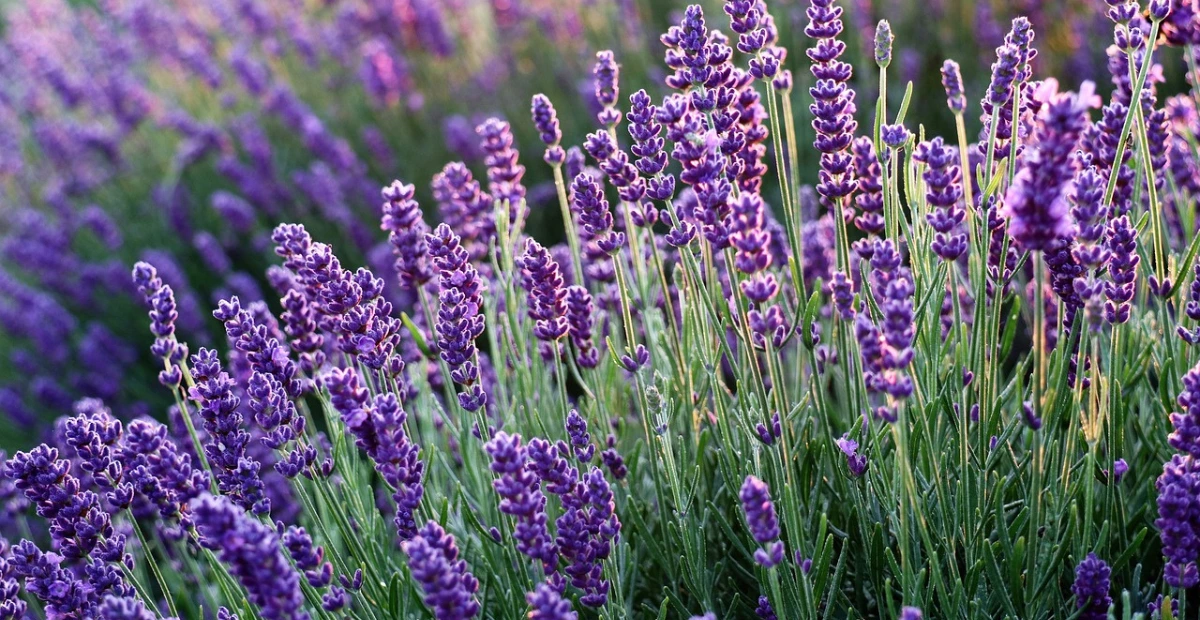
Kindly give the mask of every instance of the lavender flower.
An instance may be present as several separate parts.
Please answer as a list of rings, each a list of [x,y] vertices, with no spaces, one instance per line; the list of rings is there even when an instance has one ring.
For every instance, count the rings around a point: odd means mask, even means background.
[[[843,199],[851,194],[855,187],[851,157],[846,151],[852,142],[857,125],[853,118],[856,110],[854,99],[855,94],[848,84],[852,74],[852,66],[839,60],[847,45],[835,37],[842,31],[841,8],[834,5],[834,0],[813,0],[807,12],[809,19],[805,34],[817,41],[807,52],[813,62],[812,72],[817,81],[809,91],[814,100],[810,110],[814,117],[812,124],[817,135],[813,146],[821,153],[820,161],[821,169],[817,191],[841,214]]]
[[[930,141],[919,144],[912,155],[914,159],[926,165],[922,176],[926,184],[926,200],[934,210],[926,215],[927,220],[936,233],[930,248],[942,259],[948,262],[956,260],[967,251],[967,236],[961,226],[967,213],[959,205],[963,193],[960,167],[956,165],[957,155],[954,149],[947,147],[940,136]]]
[[[756,616],[761,620],[777,620],[777,616],[771,606],[769,598],[765,596],[760,596],[758,599],[755,611]],[[807,570],[803,572],[807,573]],[[808,562],[811,563],[810,559]]]
[[[1094,553],[1089,553],[1087,557],[1076,566],[1075,573],[1076,577],[1072,587],[1072,592],[1075,596],[1077,608],[1083,610],[1078,617],[1082,620],[1105,620],[1108,616],[1108,610],[1112,603],[1109,593],[1110,586],[1109,581],[1111,570],[1108,565]]]
[[[559,165],[563,163],[566,157],[566,153],[560,145],[562,135],[555,109],[547,96],[543,94],[536,94],[532,100],[531,111],[533,122],[540,135],[540,139],[547,147],[543,157],[548,164]]]
[[[159,380],[166,386],[177,386],[182,378],[182,369],[177,365],[186,355],[186,347],[177,342],[175,335],[175,322],[178,317],[173,290],[159,278],[156,269],[147,262],[137,262],[133,271],[133,280],[138,290],[143,296],[146,304],[150,307],[151,331],[155,336],[155,341],[151,348],[152,353],[163,360],[167,368],[159,373]]]
[[[593,316],[595,309],[591,294],[583,286],[571,286],[566,288],[566,317],[570,339],[576,350],[576,361],[582,368],[594,368],[598,366],[600,351],[595,345],[593,338]]]
[[[591,443],[591,438],[588,432],[587,423],[576,409],[571,409],[566,418],[566,428],[571,446],[577,459],[581,463],[589,463],[595,455],[595,445]]]
[[[430,521],[418,531],[417,536],[401,545],[408,558],[408,564],[414,580],[420,584],[425,595],[423,600],[437,620],[449,620],[471,618],[479,613],[480,606],[475,596],[479,583],[469,572],[465,560],[458,559],[459,552],[453,537],[444,531],[438,523]]]
[[[515,536],[518,551],[541,563],[545,574],[553,574],[558,562],[557,551],[549,535],[545,508],[546,500],[540,489],[538,479],[529,463],[527,451],[521,444],[521,437],[500,431],[484,447],[492,458],[491,469],[497,476],[493,483],[493,487],[501,497],[500,511],[516,518]]]
[[[260,473],[261,463],[246,453],[250,435],[242,428],[243,418],[238,410],[241,401],[234,393],[235,382],[221,368],[219,357],[215,351],[202,348],[190,359],[195,383],[188,394],[197,404],[198,413],[202,419],[206,436],[203,447],[221,493],[231,498],[242,508],[261,515],[270,512],[270,500],[264,496]]]
[[[922,612],[918,607],[906,606],[901,609],[899,620],[922,620],[923,616]]]
[[[1163,553],[1167,560],[1163,579],[1173,587],[1190,588],[1200,582],[1200,573],[1197,569],[1197,559],[1200,554],[1200,482],[1200,464],[1190,455],[1175,455],[1164,464],[1163,472],[1156,482],[1158,493],[1157,501],[1159,518],[1155,522],[1162,541]]]
[[[598,249],[607,254],[616,254],[625,243],[624,233],[613,232],[613,218],[607,202],[599,185],[591,175],[585,172],[574,178],[571,184],[571,202],[572,210],[577,213],[589,243],[595,243]]]
[[[306,579],[311,587],[319,589],[328,586],[332,579],[332,564],[324,560],[324,549],[320,547],[314,547],[312,538],[303,527],[290,526],[285,529],[281,527],[281,542],[288,551],[298,570],[303,571]]]
[[[740,499],[747,524],[755,541],[762,546],[754,553],[755,561],[766,568],[770,568],[782,561],[784,550],[782,541],[778,540],[780,532],[774,506],[770,496],[770,491],[766,483],[753,476],[747,476],[741,488]]]
[[[942,83],[946,93],[948,106],[954,114],[959,115],[965,112],[967,102],[964,93],[963,81],[960,68],[957,62],[948,59],[943,64],[941,71]]]
[[[596,52],[596,63],[593,69],[593,75],[595,82],[595,96],[602,109],[597,115],[597,120],[601,125],[611,128],[621,121],[621,112],[615,107],[619,96],[619,66],[616,62],[613,52],[608,50]]]
[[[852,475],[856,477],[861,477],[866,471],[868,464],[866,456],[857,452],[859,443],[849,438],[848,432],[834,442],[847,458],[847,465]]]
[[[518,153],[513,147],[513,136],[508,123],[495,118],[490,118],[475,129],[481,140],[481,147],[485,154],[490,194],[496,201],[508,203],[510,224],[525,218],[525,187],[520,183],[526,169],[518,163]]]
[[[489,250],[489,245],[496,235],[492,198],[481,190],[479,183],[473,179],[471,171],[461,162],[453,162],[446,165],[433,179],[432,186],[434,196],[438,203],[442,219],[459,236],[472,261],[478,263],[484,260]]]
[[[874,56],[876,64],[881,68],[885,68],[890,64],[892,57],[892,47],[894,36],[891,30],[890,23],[886,20],[880,20],[876,27],[874,39]]]
[[[279,539],[274,530],[251,517],[227,498],[204,494],[191,503],[190,508],[201,546],[214,552],[234,577],[245,587],[249,600],[257,606],[263,618],[271,620],[300,619],[309,617],[302,610],[303,600],[298,573],[292,569],[283,553]]]
[[[577,620],[578,616],[572,609],[570,600],[566,598],[548,582],[538,583],[535,590],[526,594],[526,601],[532,608],[528,615],[529,620]]]
[[[528,293],[528,315],[534,322],[534,336],[541,340],[554,343],[568,333],[569,325],[566,317],[567,309],[563,278],[558,265],[545,248],[531,238],[526,238],[524,254],[518,260],[521,270],[522,285]]]
[[[1137,234],[1130,222],[1128,216],[1124,215],[1110,221],[1107,243],[1110,260],[1108,269],[1110,281],[1105,283],[1105,292],[1108,299],[1105,305],[1105,318],[1109,323],[1118,324],[1129,321],[1131,309],[1130,303],[1135,293],[1136,270],[1141,258],[1136,253]]]
[[[461,246],[460,239],[444,222],[427,239],[434,264],[438,270],[440,279],[439,306],[436,325],[437,345],[443,360],[450,366],[452,379],[466,389],[458,397],[460,405],[468,411],[476,411],[486,403],[487,397],[479,381],[479,370],[474,342],[484,331],[484,318],[482,314],[482,284],[474,267],[468,262],[469,256]]]
[[[1019,245],[1028,250],[1046,250],[1056,238],[1068,235],[1071,231],[1067,193],[1074,172],[1072,156],[1087,119],[1086,112],[1094,96],[1093,85],[1085,81],[1078,94],[1063,93],[1047,96],[1039,114],[1034,137],[1038,147],[1026,151],[1020,163],[1020,168],[1004,198],[1005,208],[1010,218],[1009,232]]]
[[[406,185],[394,180],[391,185],[384,187],[382,191],[383,198],[381,228],[387,232],[395,257],[395,267],[403,287],[412,290],[418,289],[431,279],[432,274],[427,262],[427,247],[425,239],[428,229],[423,220],[420,208],[414,199],[415,189],[413,185]]]

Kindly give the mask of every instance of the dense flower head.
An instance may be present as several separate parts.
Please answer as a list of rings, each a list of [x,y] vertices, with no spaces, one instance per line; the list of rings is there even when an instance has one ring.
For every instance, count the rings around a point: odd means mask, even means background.
[[[496,235],[492,198],[481,189],[479,182],[475,180],[469,168],[461,162],[450,162],[432,180],[432,189],[443,221],[460,237],[472,260],[478,263],[485,258],[489,250],[489,245]]]
[[[538,339],[553,342],[558,340],[567,334],[569,326],[567,318],[566,292],[562,273],[557,263],[544,247],[529,237],[525,243],[525,249],[518,261],[521,271],[521,285],[528,293],[528,312],[530,319],[534,321],[534,334]]]
[[[768,568],[781,562],[783,553],[783,543],[778,540],[780,532],[774,506],[770,496],[770,491],[766,483],[753,476],[747,476],[739,494],[747,524],[755,541],[762,546],[755,553],[755,561]]]
[[[485,154],[485,161],[489,183],[488,193],[497,201],[508,202],[510,223],[523,218],[526,189],[521,183],[526,168],[518,163],[518,154],[513,145],[513,137],[510,125],[506,122],[495,118],[490,118],[475,129],[481,140],[481,147]]]
[[[854,167],[857,180],[857,188],[859,192],[854,201],[860,212],[854,219],[855,226],[869,235],[880,235],[884,229],[883,206],[884,208],[882,168],[873,143],[869,137],[863,136],[856,139],[852,144],[851,149],[854,155]]]
[[[543,582],[538,584],[534,590],[527,593],[525,598],[531,609],[527,617],[531,620],[577,620],[578,616],[572,609],[571,601],[562,595],[554,586],[547,582]]]
[[[520,435],[512,435],[500,430],[484,447],[492,459],[491,470],[497,476],[493,483],[493,487],[501,498],[500,511],[514,517],[516,521],[514,536],[517,540],[517,549],[540,563],[548,576],[554,571],[558,562],[558,554],[547,529],[546,498],[541,491],[538,478],[529,460],[527,450],[522,444]]]
[[[1094,553],[1089,553],[1075,568],[1075,580],[1071,588],[1076,600],[1076,607],[1082,610],[1079,618],[1086,620],[1102,620],[1108,618],[1108,610],[1112,603],[1109,593],[1111,568]]]
[[[1200,462],[1190,455],[1177,455],[1164,463],[1163,472],[1156,482],[1158,515],[1155,525],[1160,531],[1163,553],[1167,561],[1164,571],[1164,580],[1173,587],[1190,588],[1200,582],[1200,572],[1197,568],[1197,560],[1200,555]]]
[[[235,383],[229,375],[222,370],[219,357],[215,351],[202,347],[191,359],[191,368],[195,384],[189,391],[189,395],[196,404],[206,435],[203,447],[219,489],[225,495],[230,497],[244,509],[261,515],[270,511],[270,500],[264,496],[260,473],[261,463],[246,452],[251,436],[243,427],[243,417],[239,410],[240,398],[234,393]]]
[[[1094,96],[1093,85],[1085,81],[1078,94],[1062,93],[1045,96],[1038,118],[1034,138],[1037,146],[1026,150],[1017,173],[1004,198],[1005,208],[1010,218],[1009,233],[1020,246],[1029,250],[1046,250],[1055,239],[1072,233],[1067,192],[1075,172],[1073,155],[1081,133],[1086,125],[1088,109]],[[1053,84],[1042,86],[1052,92]]]
[[[894,38],[890,24],[887,20],[880,20],[876,27],[874,41],[874,56],[876,64],[882,67],[886,67],[890,64],[892,57],[892,46]]]
[[[943,87],[946,93],[948,106],[953,113],[960,114],[965,112],[967,102],[965,97],[961,70],[957,62],[948,59],[943,63],[941,71]]]
[[[428,229],[423,219],[420,207],[415,200],[415,186],[395,181],[381,190],[383,198],[381,228],[386,231],[395,256],[395,268],[400,277],[400,282],[405,288],[414,289],[421,287],[433,276],[427,262],[427,249],[425,239]]]
[[[816,133],[814,146],[821,154],[820,182],[817,186],[817,192],[840,208],[842,199],[850,195],[855,188],[851,158],[847,152],[857,127],[854,117],[856,111],[854,90],[847,85],[852,75],[852,66],[838,59],[847,47],[845,43],[836,38],[843,30],[841,19],[843,8],[834,5],[834,0],[813,0],[807,11],[809,22],[805,30],[806,35],[814,39],[816,44],[806,52],[812,61],[812,72],[817,81],[809,91],[815,102],[809,106],[813,117],[812,126]]]
[[[583,172],[571,181],[571,208],[578,216],[584,232],[590,240],[595,243],[598,249],[607,254],[615,254],[625,243],[624,233],[613,231],[613,217],[601,186],[591,174]]]
[[[544,156],[545,161],[553,165],[563,164],[566,154],[560,144],[562,136],[555,108],[548,97],[542,93],[533,96],[531,107],[532,119],[542,141],[547,147]]]
[[[486,403],[486,394],[479,382],[479,369],[474,341],[484,332],[483,302],[481,295],[483,285],[475,268],[470,264],[467,252],[462,248],[459,237],[443,222],[427,238],[434,264],[438,271],[440,286],[438,299],[439,303],[435,328],[437,336],[436,343],[442,358],[451,368],[452,379],[466,389],[458,397],[461,406],[470,411],[476,411]]]
[[[936,232],[932,245],[933,252],[945,261],[953,261],[967,251],[967,235],[961,227],[967,212],[959,205],[963,195],[961,170],[957,164],[958,156],[956,150],[946,145],[940,136],[917,146],[913,154],[915,160],[926,165],[922,175],[926,185],[926,200],[932,209],[925,219]]]
[[[309,618],[302,608],[304,598],[300,588],[299,574],[292,568],[283,552],[280,540],[274,529],[251,517],[227,498],[205,494],[192,501],[190,507],[200,544],[215,553],[233,576],[245,587],[249,600],[257,606],[263,618],[274,620]]]
[[[434,521],[430,521],[418,531],[417,536],[401,545],[408,558],[408,565],[414,579],[421,587],[425,595],[423,601],[437,620],[448,620],[474,617],[481,609],[475,595],[480,585],[469,571],[465,560],[459,559],[459,551],[453,537]]]
[[[602,110],[597,114],[597,120],[602,126],[611,127],[620,122],[621,112],[615,107],[619,97],[619,66],[612,51],[604,50],[596,53],[596,63],[593,69],[594,87],[594,92],[597,102],[602,106]]]
[[[573,285],[566,288],[566,317],[568,328],[568,334],[576,351],[576,361],[582,368],[595,368],[599,363],[600,351],[597,347],[593,338],[594,321],[593,316],[596,310],[592,296],[584,286]]]
[[[1137,265],[1141,262],[1137,252],[1137,232],[1126,214],[1110,221],[1107,239],[1107,249],[1110,256],[1109,263],[1109,280],[1105,284],[1105,293],[1108,299],[1105,305],[1105,318],[1109,323],[1118,324],[1129,321],[1131,310],[1130,303],[1134,297],[1137,274]]]

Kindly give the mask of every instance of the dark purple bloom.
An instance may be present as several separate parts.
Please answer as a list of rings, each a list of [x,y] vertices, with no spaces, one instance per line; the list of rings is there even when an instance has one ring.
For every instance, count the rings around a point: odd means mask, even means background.
[[[806,52],[813,62],[812,72],[817,81],[809,91],[814,100],[810,110],[814,117],[812,125],[817,135],[813,146],[820,152],[820,180],[816,191],[830,202],[838,217],[842,216],[843,200],[853,192],[855,187],[852,159],[847,150],[853,138],[857,125],[853,118],[856,111],[854,91],[848,85],[853,72],[851,65],[839,60],[847,45],[836,38],[842,31],[842,8],[834,5],[835,0],[813,0],[807,11],[809,22],[804,33],[815,40],[815,44]]]
[[[578,616],[572,609],[570,600],[564,597],[561,592],[548,582],[542,582],[537,585],[535,590],[526,594],[526,600],[532,608],[527,617],[531,620],[577,620]]]
[[[182,371],[177,364],[186,356],[186,347],[177,342],[175,335],[175,323],[178,317],[173,289],[164,283],[153,266],[145,262],[138,262],[133,269],[133,281],[150,309],[151,331],[155,336],[155,341],[151,348],[152,353],[163,360],[167,365],[166,369],[160,372],[159,379],[165,386],[177,386],[182,378]]]
[[[1077,565],[1075,571],[1075,580],[1071,589],[1075,597],[1076,607],[1082,611],[1078,617],[1082,620],[1105,620],[1108,616],[1108,611],[1113,601],[1109,595],[1110,585],[1109,579],[1112,569],[1094,553],[1089,553],[1086,558]]]
[[[922,612],[918,607],[906,606],[901,609],[899,620],[922,620],[923,616]]]
[[[918,145],[912,157],[926,166],[922,176],[926,183],[926,200],[933,210],[925,216],[927,221],[936,232],[931,246],[934,253],[947,262],[956,260],[967,251],[967,234],[961,227],[967,213],[960,205],[963,193],[961,171],[958,163],[958,154],[955,149],[946,146],[941,136]]]
[[[619,480],[624,479],[628,472],[622,456],[618,453],[614,447],[611,447],[601,452],[601,459],[604,464],[609,470],[614,479]]]
[[[957,62],[947,59],[943,64],[941,71],[942,83],[946,93],[948,106],[953,113],[962,114],[966,108],[966,99],[964,93],[963,81],[960,68]]]
[[[328,586],[332,579],[332,565],[324,560],[324,549],[318,546],[314,546],[312,538],[303,527],[290,526],[282,530],[281,539],[284,546],[288,551],[298,570],[302,571],[311,587],[319,589]]]
[[[1091,82],[1084,82],[1078,94],[1065,93],[1042,97],[1044,102],[1039,113],[1034,137],[1037,148],[1027,149],[1020,163],[1020,167],[1004,198],[1006,214],[1010,217],[1009,233],[1019,245],[1028,250],[1046,250],[1055,239],[1066,236],[1071,232],[1067,192],[1075,172],[1073,154],[1087,120],[1086,112],[1094,96]]]
[[[525,187],[520,183],[526,168],[518,163],[518,153],[513,146],[513,137],[509,123],[491,117],[475,129],[481,140],[481,147],[485,154],[485,161],[489,183],[489,192],[493,199],[500,202],[508,201],[510,224],[520,219],[524,219]]]
[[[443,221],[459,236],[472,261],[479,262],[484,260],[489,250],[489,245],[496,234],[492,197],[481,190],[479,183],[473,179],[470,169],[460,162],[448,163],[433,179],[432,187]]]
[[[408,289],[418,289],[431,279],[432,273],[427,261],[427,248],[425,237],[429,231],[423,219],[420,207],[414,199],[415,189],[413,185],[406,185],[395,180],[391,185],[384,187],[382,191],[383,202],[382,209],[381,229],[388,232],[388,239],[392,246],[395,257],[395,268],[400,278],[401,285]]]
[[[883,208],[884,204],[883,190],[882,167],[876,154],[873,142],[869,137],[863,136],[854,141],[851,148],[854,156],[854,165],[859,193],[855,198],[855,203],[861,212],[854,219],[855,226],[869,235],[880,235],[884,230]],[[868,245],[871,241],[863,241]]]
[[[517,260],[521,270],[521,285],[528,293],[528,312],[530,319],[534,321],[534,336],[541,340],[555,343],[568,333],[566,294],[561,269],[546,249],[531,238],[526,238],[524,254]]]
[[[596,63],[593,69],[595,96],[602,109],[597,115],[597,122],[606,127],[611,127],[620,122],[621,114],[616,105],[619,95],[619,66],[616,62],[613,52],[608,50],[596,52]]]
[[[483,284],[474,267],[469,262],[469,255],[461,245],[459,237],[443,222],[427,239],[434,264],[439,273],[440,285],[436,328],[437,338],[436,343],[443,359],[450,367],[452,379],[466,389],[458,397],[461,406],[468,411],[476,411],[486,403],[487,397],[479,381],[480,375],[474,342],[484,331],[483,301],[481,296]]]
[[[566,317],[570,339],[576,350],[576,362],[583,368],[595,368],[599,363],[599,349],[595,346],[592,333],[594,324],[593,316],[595,309],[592,296],[584,286],[571,286],[566,288]]]
[[[230,573],[245,587],[249,600],[257,606],[263,618],[275,620],[308,618],[302,610],[304,598],[300,588],[299,574],[291,567],[281,548],[280,541],[275,531],[247,514],[227,498],[205,494],[191,502],[191,513],[201,546],[214,552]]]
[[[755,561],[765,567],[770,568],[782,561],[783,551],[783,542],[779,541],[780,531],[773,503],[770,496],[770,491],[766,483],[753,476],[747,476],[739,493],[745,519],[754,539],[761,547],[755,552]]]
[[[1174,455],[1164,466],[1162,475],[1156,480],[1158,512],[1159,517],[1154,523],[1160,531],[1163,553],[1167,560],[1163,579],[1173,587],[1190,588],[1200,582],[1200,573],[1197,569],[1197,558],[1200,553],[1200,466],[1193,456],[1187,455]]]
[[[599,250],[608,254],[615,254],[625,243],[624,233],[613,232],[613,218],[601,187],[589,173],[585,172],[574,178],[571,184],[571,202],[572,210],[577,213],[584,232],[589,243],[595,243]]]
[[[402,547],[408,558],[408,564],[414,580],[420,584],[425,596],[423,600],[437,620],[451,620],[471,618],[479,613],[480,606],[475,596],[479,583],[471,574],[465,561],[458,558],[459,552],[453,537],[433,520],[419,530],[416,537],[403,543]]]
[[[591,461],[595,453],[595,445],[591,443],[591,438],[588,432],[587,423],[576,409],[572,409],[568,414],[566,420],[566,428],[571,446],[577,459],[583,464]]]
[[[868,463],[866,456],[857,452],[859,446],[857,442],[849,438],[848,432],[834,442],[846,457],[848,468],[853,476],[860,477],[865,473]]]
[[[558,564],[558,554],[547,527],[546,499],[539,487],[539,480],[528,458],[527,449],[522,446],[520,436],[499,431],[484,447],[492,458],[491,469],[497,476],[492,485],[501,497],[500,510],[516,519],[515,535],[518,551],[541,563],[546,575],[552,574]]]
[[[1110,281],[1105,283],[1105,292],[1108,299],[1105,305],[1105,319],[1114,325],[1129,321],[1137,274],[1137,265],[1141,262],[1136,250],[1137,242],[1137,233],[1126,214],[1111,221],[1108,233],[1107,244],[1110,257],[1108,269]]]
[[[191,359],[191,368],[195,384],[189,391],[190,398],[195,402],[205,430],[203,448],[221,493],[233,499],[239,506],[256,514],[267,514],[270,510],[270,500],[265,497],[260,474],[261,463],[246,451],[251,436],[243,427],[243,417],[239,411],[240,399],[234,392],[235,382],[223,371],[216,351],[202,348]]]
[[[532,119],[542,141],[547,146],[544,156],[544,160],[551,165],[558,165],[563,163],[566,157],[566,153],[560,145],[562,135],[555,109],[547,96],[543,94],[538,94],[533,97],[531,107]]]
[[[777,620],[777,616],[771,606],[769,598],[765,596],[759,596],[755,613],[760,620]],[[805,560],[810,564],[811,564],[811,560]],[[803,571],[807,574],[807,570]]]

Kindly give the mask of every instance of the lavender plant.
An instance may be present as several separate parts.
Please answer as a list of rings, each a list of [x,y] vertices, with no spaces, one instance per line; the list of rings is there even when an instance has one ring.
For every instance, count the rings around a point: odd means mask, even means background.
[[[150,251],[125,274],[144,308],[157,379],[142,385],[173,403],[158,418],[46,385],[31,387],[68,411],[34,448],[5,457],[0,484],[0,618],[657,618],[1194,617],[1200,569],[1200,263],[1196,263],[1197,88],[1167,98],[1162,64],[1181,46],[1187,74],[1194,74],[1195,9],[1186,3],[1106,1],[1114,44],[1105,55],[1114,88],[1106,101],[1093,82],[1044,73],[1035,35],[1050,20],[1038,9],[996,37],[991,79],[975,112],[959,62],[944,59],[932,100],[915,102],[911,82],[894,112],[887,86],[904,32],[865,19],[869,8],[812,0],[801,21],[812,79],[789,59],[781,8],[759,0],[726,0],[720,13],[689,5],[660,39],[665,69],[661,87],[626,69],[620,50],[600,51],[585,85],[595,109],[532,91],[520,121],[487,116],[460,133],[472,156],[436,169],[429,201],[405,179],[372,186],[364,163],[246,48],[229,50],[237,79],[320,157],[292,179],[319,207],[318,225],[284,220],[258,240],[267,295],[254,277],[233,278],[236,246],[200,231],[192,263]],[[436,56],[452,41],[436,3],[411,0],[400,11],[341,14],[372,35],[360,48],[364,86],[383,105],[416,104],[385,32]],[[240,194],[214,194],[212,207],[235,228],[294,216],[274,175],[270,141],[248,139],[220,174],[243,181]],[[74,315],[18,277],[2,276],[8,331],[47,339],[44,356],[65,366],[79,350],[119,355],[103,333],[70,345]],[[247,0],[218,12],[269,52],[277,15]],[[188,158],[226,149],[221,132],[179,116]],[[225,278],[207,319],[189,276],[207,269]],[[173,62],[216,80],[223,77],[183,42],[167,40]],[[493,3],[498,34],[515,38],[525,18],[515,4]],[[363,225],[346,197],[368,187],[380,234]],[[944,103],[942,137],[913,121],[910,110]],[[121,229],[98,211],[84,220],[99,238],[120,246]],[[65,102],[85,100],[68,77],[48,72]],[[71,245],[29,215],[43,249]],[[121,5],[133,23],[180,15]],[[73,254],[47,252],[21,263],[34,272]],[[847,43],[847,24],[871,44],[860,60]],[[542,158],[521,156],[519,134],[536,135]],[[547,179],[551,209],[537,209],[535,175]],[[0,404],[19,411],[20,394],[0,391]],[[302,57],[304,21],[290,25]],[[168,31],[206,41],[183,23]],[[381,147],[370,165],[390,168]]]

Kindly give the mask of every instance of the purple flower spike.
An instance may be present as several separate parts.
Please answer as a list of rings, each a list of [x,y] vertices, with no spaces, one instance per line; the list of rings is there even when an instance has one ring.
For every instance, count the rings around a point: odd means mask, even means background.
[[[570,339],[576,350],[576,361],[582,368],[594,368],[599,365],[600,352],[593,342],[593,316],[595,309],[592,296],[584,286],[571,286],[566,288],[566,317]]]
[[[191,512],[201,546],[214,552],[235,578],[245,587],[250,601],[258,606],[262,617],[269,620],[297,620],[307,617],[302,610],[304,598],[300,588],[299,574],[292,568],[284,555],[276,531],[253,518],[226,498],[204,494],[191,503]]]
[[[921,609],[911,606],[906,606],[901,609],[899,620],[922,620],[923,616]]]
[[[509,203],[510,224],[524,217],[526,188],[520,183],[526,168],[518,163],[518,153],[513,146],[513,137],[510,126],[507,122],[494,118],[490,118],[475,129],[481,140],[481,148],[485,154],[490,195],[497,201]]]
[[[581,225],[589,243],[594,243],[599,250],[607,254],[616,254],[625,243],[624,233],[613,232],[613,217],[609,209],[609,205],[599,184],[589,173],[584,172],[574,178],[571,184],[571,206],[573,211],[578,214]]]
[[[407,185],[395,180],[391,185],[384,187],[382,191],[383,198],[381,228],[386,231],[395,256],[395,268],[400,277],[401,286],[410,290],[418,289],[431,279],[432,273],[427,261],[427,246],[425,238],[429,230],[423,219],[420,207],[414,199],[415,189],[413,185]]]
[[[475,595],[480,585],[469,571],[465,561],[458,558],[459,552],[454,539],[437,522],[429,521],[418,533],[416,537],[402,544],[402,549],[408,557],[408,564],[414,580],[419,583],[425,595],[424,602],[437,620],[452,620],[472,618],[480,612],[480,606]]]
[[[532,608],[528,615],[529,620],[577,620],[578,616],[576,612],[572,611],[572,606],[570,600],[563,597],[562,593],[548,582],[538,583],[535,590],[526,594],[526,601]]]
[[[1020,246],[1028,250],[1047,250],[1056,239],[1072,233],[1067,192],[1075,172],[1073,154],[1087,120],[1086,114],[1094,97],[1093,84],[1085,81],[1078,94],[1066,93],[1054,94],[1052,82],[1041,87],[1051,92],[1035,95],[1044,102],[1038,115],[1034,139],[1038,147],[1026,150],[1017,173],[1004,198],[1005,210],[1010,219],[1009,232]]]
[[[1140,259],[1137,253],[1137,233],[1126,214],[1110,221],[1107,243],[1110,256],[1109,270],[1110,281],[1105,283],[1105,292],[1108,299],[1105,305],[1105,318],[1109,323],[1116,324],[1128,322],[1131,312],[1131,302],[1135,293],[1137,269]]]
[[[260,515],[270,512],[271,501],[264,495],[264,488],[259,473],[262,464],[246,451],[251,437],[243,428],[243,416],[239,411],[240,399],[234,393],[235,383],[221,368],[220,359],[215,351],[202,348],[190,359],[195,384],[189,391],[190,398],[195,401],[206,433],[202,445],[221,493],[230,497],[242,508]]]
[[[952,60],[946,60],[941,68],[942,83],[946,93],[948,106],[953,113],[957,115],[965,112],[967,102],[964,93],[963,80],[958,63]]]
[[[500,431],[484,447],[492,458],[491,469],[497,476],[493,483],[493,487],[501,498],[500,511],[513,517],[517,521],[514,534],[518,551],[541,563],[545,573],[550,576],[558,565],[558,552],[549,534],[545,509],[546,499],[539,486],[539,480],[529,459],[527,449],[522,445],[520,436]]]
[[[426,238],[440,280],[439,305],[435,327],[437,335],[436,343],[442,358],[450,366],[452,379],[466,389],[458,395],[460,405],[468,411],[477,411],[486,403],[487,397],[479,381],[480,375],[474,342],[483,332],[485,325],[482,296],[483,284],[466,251],[461,245],[459,236],[443,223]]]
[[[534,124],[540,135],[540,139],[547,147],[543,158],[548,164],[555,165],[562,164],[565,160],[566,154],[560,143],[562,136],[555,109],[547,96],[543,94],[538,94],[533,96],[531,113]]]
[[[809,91],[814,100],[810,110],[814,117],[812,125],[817,134],[814,146],[820,153],[820,181],[817,186],[817,192],[831,203],[841,217],[844,199],[855,190],[852,159],[847,152],[857,127],[854,117],[856,111],[854,91],[848,85],[853,72],[851,65],[839,60],[847,45],[836,38],[842,31],[842,8],[834,5],[835,0],[812,0],[807,13],[809,21],[804,33],[815,40],[815,45],[806,52],[813,62],[812,72],[817,81]]]
[[[855,477],[860,477],[865,473],[868,466],[867,456],[857,453],[859,443],[849,438],[849,434],[847,433],[840,438],[834,441],[838,448],[843,452],[847,459],[847,464],[851,474]]]
[[[528,293],[528,315],[534,322],[534,334],[540,341],[555,342],[567,334],[569,327],[567,319],[566,293],[560,268],[548,251],[533,239],[527,238],[525,242],[525,252],[518,260],[521,271],[521,285]]]
[[[172,287],[164,283],[153,266],[145,262],[137,262],[133,270],[133,281],[150,309],[151,331],[156,338],[151,348],[152,353],[166,362],[168,367],[159,374],[160,381],[169,387],[178,385],[182,378],[182,371],[177,364],[186,356],[186,347],[178,342],[175,335],[175,323],[179,316]]]
[[[947,262],[956,260],[967,251],[967,235],[961,226],[967,213],[960,205],[963,192],[961,170],[957,164],[958,154],[955,149],[946,146],[941,136],[918,145],[913,154],[914,159],[926,165],[922,176],[926,184],[926,199],[933,210],[925,217],[936,233],[931,245],[933,252]]]
[[[621,112],[615,107],[619,96],[619,66],[612,51],[604,50],[596,53],[596,62],[593,71],[596,101],[602,106],[602,110],[597,114],[597,120],[602,126],[612,127],[621,121]]]
[[[755,541],[762,546],[755,553],[756,562],[769,569],[783,560],[783,542],[779,541],[780,531],[774,507],[767,484],[754,476],[747,476],[740,492],[740,499],[747,524]]]
[[[1089,553],[1087,557],[1078,564],[1075,570],[1076,577],[1071,589],[1076,599],[1076,608],[1082,610],[1078,618],[1082,620],[1105,620],[1108,616],[1108,610],[1112,604],[1112,600],[1109,594],[1111,568],[1094,553]]]

